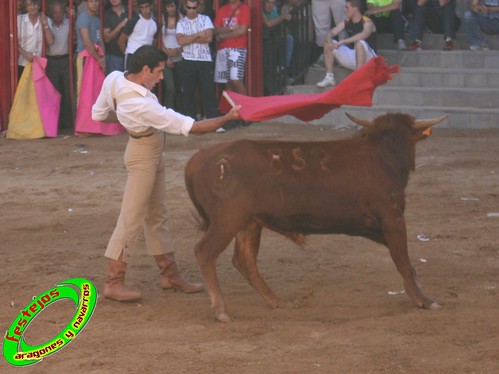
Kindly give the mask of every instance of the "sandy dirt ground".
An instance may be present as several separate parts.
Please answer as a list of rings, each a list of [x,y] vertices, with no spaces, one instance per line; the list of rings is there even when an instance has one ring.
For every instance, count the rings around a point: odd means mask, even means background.
[[[160,290],[156,264],[141,250],[127,273],[127,284],[143,292],[141,303],[122,304],[100,298],[91,321],[70,345],[42,362],[24,369],[15,368],[0,359],[0,372],[55,373],[465,373],[499,373],[499,217],[489,214],[499,212],[499,130],[462,131],[436,128],[432,137],[418,144],[417,168],[408,185],[406,214],[410,255],[425,293],[443,305],[441,311],[418,310],[401,291],[403,285],[386,248],[364,239],[329,235],[308,237],[305,249],[277,234],[264,230],[259,258],[260,272],[286,305],[276,310],[270,309],[231,264],[232,245],[219,257],[218,272],[232,324],[216,323],[207,292],[191,295]],[[0,140],[0,327],[4,332],[30,299],[66,279],[79,276],[92,280],[101,291],[107,267],[103,253],[118,216],[126,176],[122,158],[128,136],[76,138],[68,135],[56,138],[30,141]],[[352,131],[313,126],[277,124],[271,123],[235,129],[223,134],[211,134],[199,137],[169,136],[167,189],[171,230],[175,241],[176,257],[183,274],[192,280],[201,280],[192,249],[201,236],[191,214],[192,207],[184,186],[183,171],[186,160],[200,148],[224,141],[242,138],[265,139],[329,139],[347,137]],[[26,332],[27,343],[42,344],[61,331],[74,314],[74,306],[67,300],[54,304],[38,316]]]

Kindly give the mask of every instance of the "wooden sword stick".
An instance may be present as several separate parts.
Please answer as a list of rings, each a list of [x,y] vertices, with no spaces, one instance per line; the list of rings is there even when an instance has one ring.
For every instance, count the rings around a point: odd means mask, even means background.
[[[234,101],[230,97],[228,93],[224,90],[222,96],[223,94],[223,96],[228,102],[232,107],[235,107],[236,105]]]

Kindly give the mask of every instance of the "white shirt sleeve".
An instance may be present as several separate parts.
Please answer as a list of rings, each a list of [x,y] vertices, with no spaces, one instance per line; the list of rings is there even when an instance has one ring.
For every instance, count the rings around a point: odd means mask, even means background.
[[[96,121],[103,121],[108,117],[109,113],[115,111],[113,97],[113,95],[124,98],[120,101],[116,110],[116,114],[119,121],[127,130],[138,132],[146,131],[150,127],[173,134],[181,134],[187,137],[194,122],[192,118],[178,113],[161,105],[158,101],[156,96],[144,87],[126,80],[123,76],[123,72],[115,71],[108,75],[103,82],[102,88],[96,101],[92,108],[92,119]],[[128,95],[130,92],[136,93],[127,98],[122,97]]]
[[[185,34],[185,33],[182,20],[180,20],[177,24],[176,30],[176,34]]]
[[[131,123],[132,121],[137,124],[147,124],[147,126],[156,128],[158,130],[173,134],[180,134],[188,136],[194,122],[193,118],[180,114],[161,105],[154,96],[148,96],[141,98],[132,98],[120,103],[117,114],[118,118],[122,124]]]
[[[110,112],[114,112],[114,106],[111,106],[112,101],[111,94],[111,88],[112,82],[116,79],[118,75],[123,74],[117,71],[108,75],[104,81],[101,90],[97,99],[95,103],[92,107],[92,119],[95,121],[104,121],[108,116]]]
[[[213,23],[212,23],[211,19],[207,16],[206,15],[206,20],[205,29],[214,29]]]

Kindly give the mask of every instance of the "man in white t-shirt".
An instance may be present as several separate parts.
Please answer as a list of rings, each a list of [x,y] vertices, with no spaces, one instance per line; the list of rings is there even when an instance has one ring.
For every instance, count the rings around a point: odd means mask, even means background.
[[[198,0],[187,0],[184,6],[187,15],[177,23],[177,41],[183,48],[182,56],[183,60],[180,64],[181,77],[183,89],[183,99],[185,114],[196,119],[195,93],[198,80],[199,81],[200,93],[205,118],[214,118],[219,116],[217,105],[217,100],[215,94],[215,85],[213,80],[214,66],[209,45],[212,41],[214,33],[214,27],[212,21],[208,16],[198,13],[199,4]]]
[[[139,15],[134,17],[126,23],[118,40],[118,46],[125,55],[125,69],[127,69],[128,65],[127,61],[130,54],[132,54],[140,47],[144,45],[155,45],[160,31],[160,27],[156,20],[152,16],[152,0],[138,0]]]

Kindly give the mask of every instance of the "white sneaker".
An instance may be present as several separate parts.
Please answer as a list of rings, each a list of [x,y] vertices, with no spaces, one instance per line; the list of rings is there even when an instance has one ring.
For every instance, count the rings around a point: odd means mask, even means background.
[[[217,133],[224,133],[226,130],[222,127],[221,127],[217,129],[216,132]]]
[[[398,51],[399,50],[406,50],[407,48],[407,46],[404,40],[403,39],[399,39],[397,42]]]
[[[336,84],[335,79],[334,81],[334,76],[327,74],[323,80],[317,83],[317,86],[321,88],[324,88],[328,86],[335,86]]]

